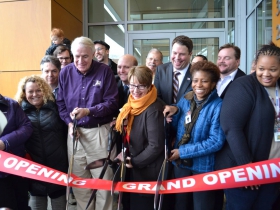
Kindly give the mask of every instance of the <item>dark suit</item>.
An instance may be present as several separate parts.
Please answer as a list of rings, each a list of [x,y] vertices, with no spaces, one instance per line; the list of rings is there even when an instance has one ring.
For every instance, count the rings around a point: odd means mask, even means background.
[[[223,209],[224,195],[224,191],[222,190],[217,190],[213,191],[215,192],[215,208],[213,209],[217,210],[221,210]],[[233,77],[233,81],[230,81],[230,82],[226,87],[220,96],[220,98],[224,98],[227,91],[229,87],[235,79],[239,78],[239,77],[247,75],[243,72],[243,71],[238,68],[237,72],[234,78]]]
[[[238,68],[237,72],[233,80],[237,79],[239,77],[247,75],[243,72],[243,71]],[[230,86],[233,81],[231,81],[227,86],[222,93],[220,97],[221,98],[223,99],[227,91],[229,86]]]
[[[154,81],[154,84],[157,89],[157,94],[158,98],[162,100],[164,103],[168,105],[173,104],[173,66],[171,62],[168,63],[164,64],[163,64],[157,67],[156,73]],[[182,97],[188,92],[192,89],[191,84],[191,77],[190,70],[191,66],[190,64],[183,80],[178,92],[176,100],[178,102],[180,99]],[[173,210],[174,206],[175,198],[173,194],[167,194],[169,195],[164,195],[163,206],[163,210]],[[168,151],[170,152],[172,148],[171,144],[172,144],[171,140],[175,134],[175,132],[171,130],[170,124],[167,124],[165,128],[167,131],[168,147]],[[172,172],[173,174],[173,166],[169,161],[168,173],[167,177],[168,179],[172,179],[173,177]],[[191,207],[193,201],[189,201]]]
[[[110,59],[109,60],[109,66],[112,70],[115,76],[116,74],[117,76],[117,64]]]
[[[157,67],[154,83],[157,89],[157,94],[159,99],[160,98],[166,104],[171,105],[169,104],[173,104],[173,66],[171,62],[165,64],[163,64]],[[191,86],[191,77],[190,70],[191,66],[190,64],[183,80],[178,92],[177,97],[177,102],[179,101],[182,96],[183,96],[192,89]]]

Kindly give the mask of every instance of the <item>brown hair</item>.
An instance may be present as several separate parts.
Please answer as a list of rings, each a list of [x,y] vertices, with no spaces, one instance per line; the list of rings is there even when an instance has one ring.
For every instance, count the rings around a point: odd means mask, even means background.
[[[141,66],[136,66],[131,68],[128,74],[128,79],[130,82],[131,77],[134,76],[136,77],[140,84],[147,85],[145,86],[150,87],[152,84],[153,77],[153,73],[147,66],[143,65]]]
[[[238,60],[239,60],[241,55],[241,51],[240,48],[232,44],[228,43],[229,44],[226,44],[220,47],[218,52],[219,52],[224,49],[231,48],[235,51],[235,59]]]
[[[188,49],[189,53],[191,53],[193,49],[193,44],[192,40],[189,37],[183,35],[179,36],[175,37],[175,38],[172,42],[172,47],[175,43],[179,43],[178,44],[186,46]]]
[[[56,58],[59,54],[60,54],[66,51],[68,51],[70,57],[72,60],[71,56],[71,52],[69,48],[63,45],[60,45],[59,47],[58,45],[53,54]]]
[[[218,66],[213,63],[209,61],[199,61],[192,65],[190,71],[191,75],[193,76],[195,72],[201,71],[205,72],[209,74],[212,82],[217,83],[219,81],[220,77],[220,71],[218,67]]]
[[[15,101],[16,99],[21,106],[23,100],[27,100],[26,97],[26,83],[29,82],[37,83],[43,94],[43,98],[44,104],[46,104],[48,100],[53,101],[55,101],[53,95],[52,90],[48,83],[42,78],[40,76],[34,75],[30,75],[32,76],[28,76],[21,79],[18,85],[18,89],[15,97]]]

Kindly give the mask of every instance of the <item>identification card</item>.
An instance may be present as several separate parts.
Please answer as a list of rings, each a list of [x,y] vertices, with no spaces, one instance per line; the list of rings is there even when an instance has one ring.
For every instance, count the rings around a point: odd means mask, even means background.
[[[185,118],[185,124],[187,124],[191,122],[191,113],[192,112],[188,111]]]
[[[274,130],[274,139],[276,142],[280,142],[280,124],[279,120],[277,120],[275,121]]]

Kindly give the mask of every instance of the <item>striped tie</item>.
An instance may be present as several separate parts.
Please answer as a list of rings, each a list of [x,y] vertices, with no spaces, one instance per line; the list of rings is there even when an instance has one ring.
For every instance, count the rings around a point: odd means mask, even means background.
[[[173,80],[173,103],[176,103],[177,99],[177,96],[179,88],[179,82],[178,77],[181,73],[179,71],[175,71],[174,73]]]

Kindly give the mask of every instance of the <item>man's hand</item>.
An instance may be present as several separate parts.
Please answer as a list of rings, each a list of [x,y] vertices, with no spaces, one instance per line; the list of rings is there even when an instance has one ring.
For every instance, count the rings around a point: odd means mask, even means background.
[[[167,106],[169,105],[165,106],[165,108],[163,112],[164,116],[165,118],[166,116],[166,120],[168,123],[172,122],[172,117],[178,110],[179,109],[175,106]]]
[[[70,114],[70,116],[73,120],[74,118],[75,114],[76,115],[76,119],[78,120],[90,114],[90,110],[87,108],[81,108],[78,107],[74,108],[74,109]]]
[[[0,150],[4,151],[5,149],[5,145],[3,141],[1,139],[0,142]]]

